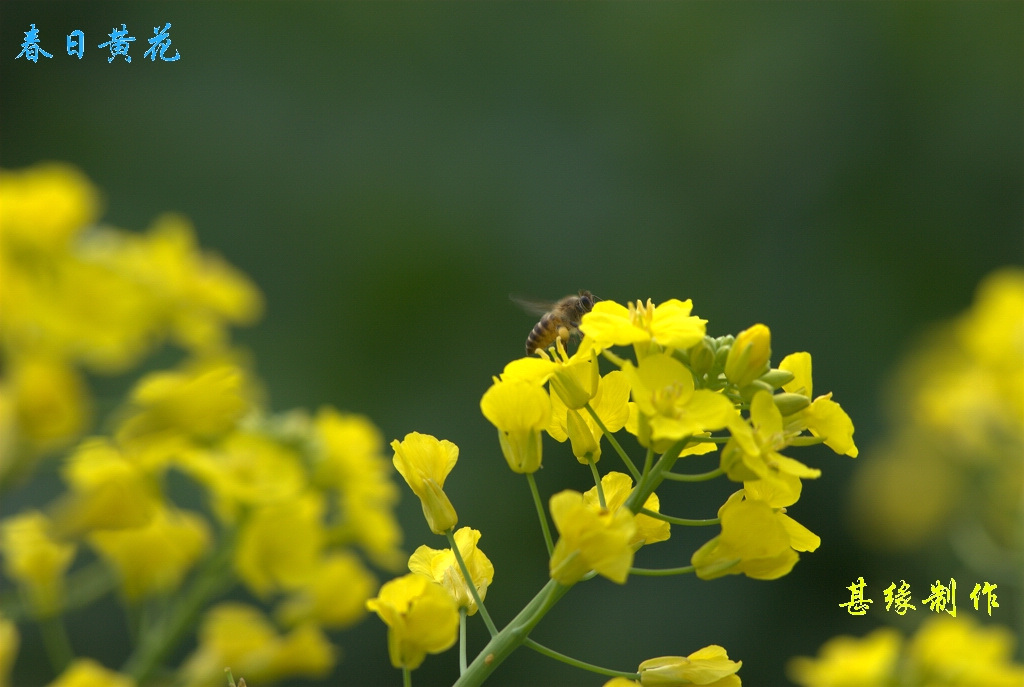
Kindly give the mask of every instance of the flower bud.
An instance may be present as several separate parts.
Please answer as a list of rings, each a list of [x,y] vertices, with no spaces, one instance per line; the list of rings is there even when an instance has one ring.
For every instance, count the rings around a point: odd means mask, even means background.
[[[589,461],[596,462],[600,456],[599,446],[589,426],[577,410],[569,409],[566,416],[567,433],[571,443],[573,453],[583,464]]]
[[[773,396],[773,400],[783,417],[792,415],[810,406],[811,402],[809,398],[801,394],[784,392]]]
[[[715,361],[715,351],[711,344],[709,337],[705,337],[692,347],[689,352],[690,368],[697,377],[702,377],[712,369]]]
[[[723,687],[740,686],[740,680],[735,674],[743,663],[729,660],[725,649],[717,645],[709,645],[685,657],[677,656],[667,656],[650,659],[641,663],[638,670],[642,687],[682,687],[686,685],[705,685],[714,684]],[[734,680],[727,680],[730,676]]]
[[[791,371],[773,368],[766,373],[761,375],[760,379],[768,384],[774,389],[778,389],[794,380],[795,376]]]
[[[770,331],[768,327],[762,324],[755,324],[738,335],[730,350],[725,365],[725,373],[730,382],[741,388],[746,386],[766,372],[771,353],[770,342]]]

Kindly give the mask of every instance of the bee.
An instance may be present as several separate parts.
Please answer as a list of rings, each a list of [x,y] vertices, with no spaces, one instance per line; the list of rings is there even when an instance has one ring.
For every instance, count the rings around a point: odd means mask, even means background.
[[[577,295],[567,296],[554,303],[538,303],[512,298],[529,311],[542,314],[541,318],[533,328],[526,341],[526,351],[528,356],[547,348],[557,339],[561,339],[563,343],[567,343],[570,337],[579,333],[579,325],[583,316],[592,309],[598,299],[590,291],[580,290]]]

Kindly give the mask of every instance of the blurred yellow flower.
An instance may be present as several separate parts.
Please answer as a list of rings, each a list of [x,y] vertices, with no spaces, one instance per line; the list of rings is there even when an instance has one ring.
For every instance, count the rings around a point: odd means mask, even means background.
[[[286,599],[279,604],[275,611],[275,618],[284,625],[292,626],[307,622],[312,622],[326,628],[334,629],[348,627],[363,617],[366,612],[365,604],[378,587],[377,580],[363,565],[357,556],[347,552],[335,552],[327,555],[318,560],[304,582],[293,590]]]
[[[138,464],[106,438],[95,437],[83,441],[69,458],[62,472],[69,489],[53,508],[54,529],[60,536],[71,537],[95,530],[144,527],[151,521],[161,504],[159,486],[153,477],[144,472]]]
[[[52,253],[66,250],[71,239],[82,229],[96,221],[99,215],[100,202],[98,192],[84,175],[72,166],[59,163],[46,163],[18,171],[0,171],[0,252],[17,254],[29,251]]]
[[[176,591],[184,577],[208,548],[211,540],[211,535],[206,521],[195,513],[160,507],[148,524],[137,528],[95,531],[88,535],[88,541],[118,572],[124,594],[129,600],[137,600],[143,596]]]
[[[1007,628],[1000,626],[980,626],[970,617],[933,616],[927,619],[918,629],[915,635],[905,642],[897,630],[890,628],[880,628],[861,638],[842,636],[831,638],[821,648],[817,658],[799,657],[791,659],[787,667],[791,679],[803,687],[889,687],[893,685],[925,685],[932,687],[1016,687],[1024,683],[1024,666],[1013,661],[1014,636]]]
[[[353,542],[364,548],[371,559],[383,568],[396,569],[402,565],[404,556],[400,549],[402,533],[393,512],[400,493],[392,480],[393,466],[383,455],[384,442],[379,430],[366,418],[359,415],[343,414],[330,407],[323,407],[314,418],[314,430],[321,449],[314,454],[314,478],[317,484],[337,491],[340,512],[340,530],[334,533],[333,538],[343,543]]]
[[[199,646],[186,661],[179,672],[185,687],[220,687],[225,684],[224,666],[230,666],[233,672],[244,676],[249,684],[256,685],[291,677],[319,678],[325,676],[333,667],[335,660],[334,650],[327,638],[314,623],[302,623],[283,636],[258,609],[239,603],[221,603],[206,612],[199,630]]]
[[[0,522],[0,552],[3,556],[5,574],[24,588],[35,613],[43,617],[52,615],[60,610],[64,591],[64,576],[76,553],[75,544],[56,541],[50,536],[50,523],[47,517],[38,511],[25,511]]]
[[[136,683],[131,677],[105,668],[97,662],[88,658],[80,658],[74,660],[62,673],[56,680],[48,684],[47,687],[135,687]]]
[[[0,687],[10,687],[10,675],[18,653],[20,638],[16,624],[0,615]]]
[[[317,569],[317,564],[326,539],[323,521],[324,507],[323,495],[317,492],[308,491],[287,500],[263,505],[253,509],[242,522],[234,555],[234,566],[240,578],[255,595],[265,597],[274,590],[294,589],[308,582]]]

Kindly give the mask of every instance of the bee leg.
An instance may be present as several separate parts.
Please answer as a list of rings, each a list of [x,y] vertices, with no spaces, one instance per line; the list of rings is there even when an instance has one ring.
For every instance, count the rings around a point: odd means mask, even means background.
[[[569,328],[563,325],[558,328],[557,333],[558,337],[562,340],[563,344],[568,343],[571,332],[570,332]]]

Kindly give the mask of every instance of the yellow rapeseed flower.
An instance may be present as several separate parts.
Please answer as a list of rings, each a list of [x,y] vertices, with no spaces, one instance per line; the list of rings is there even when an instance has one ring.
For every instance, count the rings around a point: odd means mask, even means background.
[[[852,421],[839,404],[831,400],[832,392],[815,398],[813,394],[811,354],[801,351],[785,357],[778,368],[794,374],[794,379],[782,387],[786,392],[799,394],[813,400],[809,406],[786,418],[786,430],[795,434],[807,429],[814,435],[823,439],[825,444],[838,454],[857,458],[858,450],[853,440],[854,427]]]
[[[643,545],[665,541],[670,538],[670,523],[638,512],[635,516],[636,531],[630,541],[632,547],[637,550]],[[601,481],[607,509],[614,512],[623,506],[632,492],[633,482],[629,475],[620,472],[612,471],[603,476]],[[584,502],[590,507],[596,510],[600,509],[599,495],[596,486],[584,493]],[[652,492],[642,507],[655,512],[660,512],[660,498]]]
[[[455,602],[447,591],[439,584],[421,574],[411,573],[384,583],[376,597],[367,601],[367,608],[377,613],[388,628],[388,646],[391,663],[395,668],[414,669],[421,665],[427,653],[440,653],[453,646],[458,636],[459,613]]]
[[[443,490],[445,480],[457,462],[459,450],[455,443],[412,431],[401,442],[393,439],[391,446],[394,451],[393,464],[421,502],[424,515],[431,530],[437,534],[442,534],[458,523],[457,513]]]
[[[820,648],[818,658],[798,657],[791,659],[787,665],[787,672],[792,680],[803,687],[883,687],[890,684],[890,677],[895,675],[903,642],[899,632],[891,628],[880,628],[861,638],[839,636],[831,638]]]
[[[693,301],[672,299],[656,306],[648,299],[646,305],[638,300],[627,307],[610,300],[598,301],[590,312],[582,318],[580,329],[599,349],[613,346],[634,345],[639,355],[644,355],[652,343],[667,349],[685,350],[702,340],[705,334],[707,321],[691,315]]]
[[[730,426],[731,438],[721,452],[721,467],[732,480],[744,482],[745,486],[756,481],[767,483],[757,486],[772,496],[763,498],[773,508],[789,506],[798,500],[801,489],[801,479],[820,477],[820,470],[810,468],[796,460],[782,455],[779,451],[787,446],[794,435],[785,431],[782,415],[775,404],[771,394],[766,391],[760,391],[754,395],[750,405],[750,424],[743,422],[735,422]]]
[[[550,498],[551,517],[560,535],[550,559],[549,568],[551,577],[561,584],[571,586],[592,570],[620,584],[625,582],[633,560],[634,550],[632,545],[637,527],[633,513],[624,507],[614,509],[588,506],[583,494],[570,490],[563,490]]]
[[[744,489],[731,496],[718,511],[722,533],[699,548],[690,559],[699,578],[707,580],[730,574],[743,574],[755,579],[775,579],[788,573],[798,560],[797,551],[815,551],[820,544],[820,538],[785,514],[762,501],[744,498]]]
[[[756,324],[737,335],[728,353],[724,369],[727,379],[739,388],[744,387],[768,371],[768,365],[771,355],[770,329],[762,324]]]
[[[79,231],[96,221],[99,215],[100,202],[97,190],[81,172],[69,165],[57,163],[47,163],[16,171],[0,171],[0,253],[22,253],[26,251],[52,253],[66,250],[71,240]]]
[[[707,687],[740,687],[741,680],[735,673],[742,667],[742,662],[729,660],[726,650],[719,645],[710,645],[685,656],[665,656],[647,660],[641,663],[638,669],[641,687],[683,687],[687,685],[703,685]]]
[[[613,433],[623,428],[629,419],[629,383],[625,374],[619,370],[615,370],[600,378],[597,390],[591,402],[591,407],[601,419],[608,431]],[[583,424],[583,430],[589,435],[594,447],[590,460],[597,462],[601,456],[600,442],[604,434],[590,413],[574,410],[566,406],[560,395],[551,393],[551,421],[546,431],[559,442],[563,442],[570,437],[569,426],[570,418]],[[573,451],[582,464],[587,462],[580,451]]]
[[[692,373],[681,363],[665,353],[654,353],[642,359],[637,367],[627,361],[622,370],[628,379],[639,414],[638,438],[643,446],[654,446],[656,450],[666,450],[665,444],[727,426],[736,418],[737,414],[732,402],[722,395],[709,390],[695,388]]]
[[[503,454],[510,468],[518,474],[532,473],[540,468],[542,456],[542,432],[549,427],[551,415],[551,401],[540,383],[517,378],[506,380],[497,380],[485,393],[480,402],[482,413],[496,427]]]
[[[451,596],[458,607],[467,609],[467,615],[473,615],[478,611],[477,605],[462,574],[451,548],[439,550],[422,545],[412,555],[409,560],[409,568],[412,572],[424,575],[441,585]],[[481,535],[478,530],[462,527],[454,535],[456,544],[469,572],[473,584],[481,600],[485,600],[487,589],[493,580],[494,572],[493,565],[489,559],[477,546]]]

